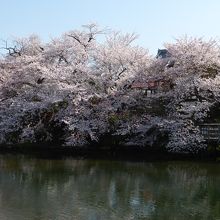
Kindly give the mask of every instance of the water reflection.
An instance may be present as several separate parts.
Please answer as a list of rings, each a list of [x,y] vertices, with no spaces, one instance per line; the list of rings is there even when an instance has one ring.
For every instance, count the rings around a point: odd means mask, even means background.
[[[220,164],[179,162],[134,163],[110,161],[80,160],[73,159],[57,160],[36,159],[20,156],[0,155],[0,219],[14,219],[18,220],[31,219],[87,219],[91,220],[106,219],[186,219],[220,219],[220,176],[219,172]]]

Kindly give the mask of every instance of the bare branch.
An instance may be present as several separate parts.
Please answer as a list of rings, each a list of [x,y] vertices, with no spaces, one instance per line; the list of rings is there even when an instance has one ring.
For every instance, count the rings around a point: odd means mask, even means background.
[[[22,48],[18,49],[16,45],[14,47],[10,47],[8,46],[8,42],[4,40],[5,44],[5,47],[0,48],[3,49],[7,50],[9,55],[14,57],[21,56],[21,54]]]

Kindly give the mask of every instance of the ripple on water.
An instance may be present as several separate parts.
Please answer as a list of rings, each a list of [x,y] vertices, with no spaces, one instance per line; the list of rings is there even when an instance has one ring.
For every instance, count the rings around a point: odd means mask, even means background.
[[[43,220],[54,219],[62,220],[71,219],[81,220],[124,219],[160,219],[176,219],[181,220],[190,219],[206,219],[210,220],[215,219],[220,219],[220,174],[219,172],[220,164],[183,162],[172,162],[140,163],[118,162],[110,161],[62,159],[64,160],[42,160],[20,156],[2,155],[0,158],[0,220],[11,220],[39,219]]]

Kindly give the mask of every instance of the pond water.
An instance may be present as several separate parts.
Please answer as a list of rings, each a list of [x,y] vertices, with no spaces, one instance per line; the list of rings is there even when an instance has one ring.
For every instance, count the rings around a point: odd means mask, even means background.
[[[86,160],[69,158],[63,159],[39,159],[21,155],[0,155],[0,220],[28,220],[33,219],[40,220],[71,219],[82,220],[133,219],[150,219],[169,220],[196,219],[200,220],[205,219],[209,220],[220,219],[220,164],[216,163],[182,162],[134,162],[99,160]]]

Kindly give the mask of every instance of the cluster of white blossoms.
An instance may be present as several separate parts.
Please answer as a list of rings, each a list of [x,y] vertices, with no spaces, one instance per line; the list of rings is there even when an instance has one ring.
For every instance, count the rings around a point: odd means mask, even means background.
[[[155,58],[149,55],[148,50],[135,45],[136,34],[124,34],[99,28],[96,24],[84,25],[82,29],[65,33],[59,38],[53,39],[48,43],[42,43],[38,37],[33,35],[28,38],[17,39],[10,43],[4,42],[3,47],[7,52],[0,60],[0,144],[40,143],[61,144],[71,146],[82,146],[92,143],[98,143],[100,137],[106,134],[116,135],[125,137],[121,143],[129,142],[135,144],[133,140],[146,135],[149,128],[156,125],[161,132],[167,132],[168,136],[167,150],[178,152],[196,152],[205,147],[203,138],[198,128],[198,124],[207,118],[211,109],[219,105],[220,85],[220,56],[219,45],[215,40],[207,41],[201,39],[183,38],[172,44],[165,45],[170,54],[173,63],[172,67],[168,67],[167,61]],[[149,97],[141,90],[132,89],[133,82],[144,82],[153,78],[163,78],[173,84],[169,91],[161,92]],[[163,109],[163,114],[149,110],[152,102],[156,109]],[[146,136],[143,140],[139,138],[138,143],[144,146],[146,142]],[[98,40],[100,35],[102,40]]]

